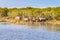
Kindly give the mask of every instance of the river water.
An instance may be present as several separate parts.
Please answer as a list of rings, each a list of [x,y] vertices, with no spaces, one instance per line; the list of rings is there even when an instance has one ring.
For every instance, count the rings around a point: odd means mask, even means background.
[[[42,25],[38,26],[28,25],[18,25],[5,23],[0,23],[0,40],[60,40],[60,26],[58,25],[52,26],[54,25]]]

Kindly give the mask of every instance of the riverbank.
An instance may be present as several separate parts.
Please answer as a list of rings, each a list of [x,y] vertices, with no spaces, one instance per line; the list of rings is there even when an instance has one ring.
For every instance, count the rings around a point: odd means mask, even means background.
[[[8,22],[12,24],[16,24],[23,25],[33,25],[31,24],[35,25],[46,24],[58,25],[60,25],[60,20],[49,20],[48,22],[48,20],[44,22],[32,22],[24,21],[20,20],[22,21],[11,19],[13,20],[9,19]]]
[[[60,25],[60,20],[50,20],[52,21],[47,21],[44,23],[56,25]]]
[[[4,22],[5,21],[11,24],[15,24],[22,25],[33,25],[31,24],[35,25],[46,24],[58,25],[60,25],[60,20],[48,20],[44,22],[31,22],[30,20],[30,22],[22,20],[18,20],[12,19],[0,19],[0,22]]]

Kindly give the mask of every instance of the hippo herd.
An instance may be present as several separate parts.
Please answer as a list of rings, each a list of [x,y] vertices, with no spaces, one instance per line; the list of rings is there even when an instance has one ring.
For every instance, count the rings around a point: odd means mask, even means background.
[[[39,18],[37,19],[30,19],[30,21],[35,22],[44,22],[48,19],[44,18]]]
[[[48,19],[44,18],[36,18],[38,19],[32,18],[25,18],[17,17],[14,19],[19,20],[23,20],[27,22],[27,21],[30,22],[28,21],[35,22],[44,22]]]

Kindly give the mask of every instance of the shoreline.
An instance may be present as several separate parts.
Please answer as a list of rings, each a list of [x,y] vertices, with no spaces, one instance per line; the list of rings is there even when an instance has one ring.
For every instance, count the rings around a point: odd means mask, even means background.
[[[12,19],[7,19],[9,20],[4,20],[7,22],[11,24],[15,24],[22,25],[33,25],[31,24],[35,25],[46,24],[56,25],[60,25],[60,20],[49,20],[48,22],[48,20],[44,22],[33,22],[35,23],[31,22],[26,21],[28,22],[24,21],[23,21]],[[2,20],[0,20],[0,22],[5,22]]]

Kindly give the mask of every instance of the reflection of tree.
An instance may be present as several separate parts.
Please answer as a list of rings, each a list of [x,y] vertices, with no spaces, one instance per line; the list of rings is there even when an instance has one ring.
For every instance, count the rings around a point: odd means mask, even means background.
[[[60,30],[60,26],[59,28],[60,24],[58,27],[58,25],[46,24],[46,30],[51,31],[59,31]]]

